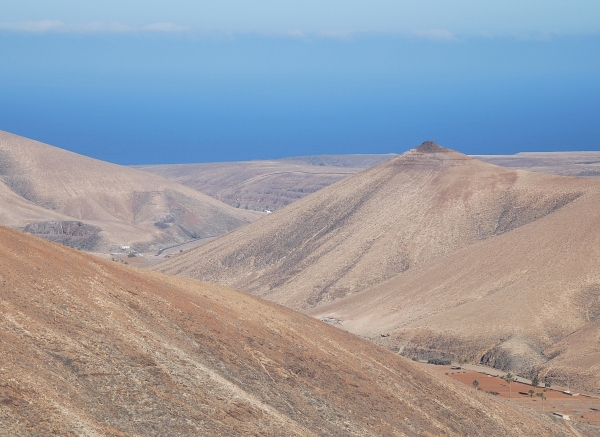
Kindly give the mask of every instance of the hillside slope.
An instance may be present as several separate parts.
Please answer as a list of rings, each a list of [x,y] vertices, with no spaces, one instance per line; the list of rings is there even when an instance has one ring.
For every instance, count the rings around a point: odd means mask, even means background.
[[[547,376],[556,384],[565,385],[566,376],[571,374],[571,385],[582,389],[600,391],[600,370],[598,341],[600,308],[600,191],[589,192],[552,214],[500,236],[479,243],[431,261],[357,294],[314,309],[309,313],[317,317],[326,315],[344,319],[342,327],[409,356],[427,358],[444,356],[457,360],[464,358],[503,369]]]
[[[139,436],[182,435],[349,436],[424,435],[553,436],[568,435],[547,416],[543,416],[425,372],[413,363],[365,341],[303,315],[231,289],[130,268],[96,258],[53,243],[0,227],[0,380],[0,433],[17,436],[50,435],[84,435]]]
[[[198,278],[240,288],[295,309],[307,309],[363,290],[427,261],[497,235],[503,234],[553,213],[600,184],[599,180],[571,178],[518,171],[494,166],[428,142],[405,154],[359,173],[296,202],[258,222],[231,233],[197,249],[159,264],[157,268],[164,272]]]
[[[189,240],[193,237],[211,237],[224,234],[259,217],[254,213],[235,209],[197,191],[145,172],[89,158],[38,142],[0,131],[0,196],[10,195],[11,201],[3,204],[0,224],[22,228],[35,223],[27,231],[60,241],[73,237],[87,237],[82,248],[90,250],[105,250],[112,246],[129,245],[141,250]],[[65,227],[74,229],[77,235],[64,234]]]

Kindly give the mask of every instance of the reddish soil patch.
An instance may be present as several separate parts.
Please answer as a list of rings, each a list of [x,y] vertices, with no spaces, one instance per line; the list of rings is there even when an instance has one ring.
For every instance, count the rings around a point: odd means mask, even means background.
[[[600,399],[581,395],[577,396],[572,396],[556,390],[549,389],[545,392],[546,400],[542,404],[542,400],[537,396],[530,397],[528,393],[532,388],[537,393],[542,392],[543,388],[535,388],[530,385],[517,382],[511,383],[510,391],[507,382],[498,376],[492,376],[469,370],[453,370],[448,366],[425,365],[430,369],[443,374],[472,387],[474,379],[478,381],[480,390],[486,392],[497,392],[499,397],[503,397],[538,410],[553,413],[568,414],[573,422],[582,423],[592,426],[597,427],[600,433],[600,410]]]

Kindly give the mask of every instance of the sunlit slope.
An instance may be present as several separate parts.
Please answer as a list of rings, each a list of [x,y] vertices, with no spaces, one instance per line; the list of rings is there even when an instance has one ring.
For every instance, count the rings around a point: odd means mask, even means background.
[[[0,192],[13,191],[29,209],[24,210],[22,205],[3,204],[2,224],[21,228],[27,224],[51,221],[37,225],[33,231],[42,234],[51,232],[57,221],[63,220],[80,221],[101,231],[101,237],[96,244],[105,248],[112,245],[137,245],[140,249],[189,240],[193,237],[217,236],[236,228],[256,218],[252,212],[242,211],[228,206],[194,190],[149,173],[89,158],[38,142],[4,132],[0,133]],[[35,214],[30,213],[31,204],[36,205]],[[41,208],[48,211],[45,216]]]
[[[0,228],[0,388],[0,429],[8,435],[243,435],[302,436],[325,435],[433,435],[546,436],[567,435],[552,420],[427,373],[410,361],[349,334],[295,312],[224,287],[133,269],[5,228]]]
[[[203,279],[237,287],[297,309],[307,309],[364,290],[424,262],[466,247],[491,237],[503,234],[559,210],[592,188],[598,186],[599,181],[532,173],[493,166],[429,142],[398,157],[323,189],[253,224],[159,265],[160,271]]]
[[[431,261],[362,292],[312,310],[313,316],[332,315],[343,319],[344,328],[412,357],[447,357],[458,360],[464,358],[508,370],[516,370],[550,376],[555,384],[566,385],[566,375],[571,374],[572,385],[591,390],[600,390],[600,366],[598,360],[598,323],[600,317],[600,195],[597,190],[583,195],[554,213],[505,234],[476,244]]]

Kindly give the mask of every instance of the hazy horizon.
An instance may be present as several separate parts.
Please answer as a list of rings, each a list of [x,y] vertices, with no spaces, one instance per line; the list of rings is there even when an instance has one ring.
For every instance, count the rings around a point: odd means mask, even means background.
[[[181,0],[165,6],[160,2],[90,2],[85,6],[65,0],[53,2],[26,1],[1,7],[0,46],[4,66],[0,71],[0,129],[93,157],[122,164],[141,164],[232,161],[321,154],[400,153],[428,139],[468,154],[509,154],[524,151],[600,150],[600,4],[591,1],[506,3],[460,1],[452,2],[429,1],[417,6],[385,1],[375,4],[330,2],[326,4],[290,2],[284,6],[266,0],[250,6],[235,0],[216,5]]]

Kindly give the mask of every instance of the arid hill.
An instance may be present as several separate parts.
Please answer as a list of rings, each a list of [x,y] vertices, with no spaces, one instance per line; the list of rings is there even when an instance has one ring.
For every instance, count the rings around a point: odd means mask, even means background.
[[[419,435],[556,436],[569,435],[551,419],[419,369],[418,365],[364,340],[303,315],[231,289],[126,267],[0,226],[0,414],[0,434],[15,436],[60,435],[146,436],[181,435],[226,436],[241,435],[288,436],[415,436]]]
[[[194,190],[149,173],[89,158],[38,142],[0,131],[0,198],[3,206],[0,212],[0,223],[87,250],[106,250],[112,246],[127,245],[142,250],[198,238],[221,235],[257,218],[258,214],[232,208]]]
[[[393,154],[377,155],[322,155],[297,157],[275,160],[190,164],[133,166],[136,168],[153,173],[195,189],[235,207],[260,211],[267,210],[274,211],[310,194],[367,168],[374,166],[397,156]],[[473,155],[476,159],[496,165],[510,168],[558,175],[594,177],[600,176],[600,152],[523,152],[513,155]]]
[[[349,176],[363,169],[380,163],[393,157],[395,155],[320,155],[274,160],[193,164],[139,166],[134,167],[153,173],[195,189],[237,208],[262,211],[267,210],[274,211],[310,194]]]
[[[421,358],[446,357],[457,361],[462,358],[500,368],[549,378],[554,384],[565,385],[569,376],[572,387],[600,392],[600,347],[599,343],[600,299],[600,190],[594,189],[549,215],[507,233],[430,261],[362,292],[309,311],[314,316],[329,316],[343,319],[344,328],[408,356]]]
[[[511,231],[554,213],[600,185],[600,180],[562,177],[508,169],[488,164],[429,142],[404,154],[323,189],[257,222],[215,240],[199,248],[159,264],[157,268],[165,272],[202,279],[236,287],[296,309],[308,309],[364,290],[428,261]]]

